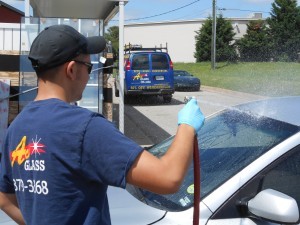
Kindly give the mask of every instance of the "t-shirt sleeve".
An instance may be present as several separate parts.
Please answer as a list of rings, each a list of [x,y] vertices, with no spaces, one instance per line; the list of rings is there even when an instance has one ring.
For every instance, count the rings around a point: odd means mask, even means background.
[[[9,153],[6,148],[6,145],[3,144],[3,151],[1,156],[0,175],[0,192],[9,193],[15,193],[14,186],[12,178],[12,168],[10,162]]]
[[[126,175],[138,155],[143,151],[142,147],[124,135],[110,122],[104,118],[97,116],[92,118],[87,127],[85,132],[83,141],[82,164],[82,168],[88,179],[105,184],[125,188],[126,184]]]

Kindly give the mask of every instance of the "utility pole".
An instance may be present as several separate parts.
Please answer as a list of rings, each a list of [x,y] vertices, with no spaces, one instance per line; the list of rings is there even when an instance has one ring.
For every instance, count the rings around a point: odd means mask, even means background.
[[[213,71],[216,67],[216,0],[213,0],[213,5],[212,9],[213,7],[212,16],[212,36],[211,53],[211,69],[213,69]]]

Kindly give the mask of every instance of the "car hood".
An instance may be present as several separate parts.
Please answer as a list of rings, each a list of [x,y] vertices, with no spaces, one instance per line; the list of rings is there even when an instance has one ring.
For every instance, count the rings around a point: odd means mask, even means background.
[[[108,198],[112,223],[112,224],[117,225],[145,225],[150,224],[158,220],[163,219],[158,223],[161,225],[175,225],[173,224],[181,225],[192,224],[193,212],[193,207],[187,210],[180,212],[169,212],[165,215],[166,212],[149,206],[141,202],[135,198],[125,190],[120,188],[112,187],[108,187]],[[200,216],[201,214],[200,224],[205,224],[207,220],[210,216],[211,212],[204,203],[200,203]]]

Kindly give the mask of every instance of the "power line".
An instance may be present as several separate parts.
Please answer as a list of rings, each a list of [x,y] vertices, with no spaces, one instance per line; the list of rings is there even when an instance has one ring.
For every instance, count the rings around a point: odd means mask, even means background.
[[[144,17],[133,19],[124,20],[127,21],[138,20],[147,19],[163,15],[176,11],[177,11],[181,9],[185,8],[193,4],[195,4],[195,3],[200,1],[201,0],[197,0],[188,4],[172,10],[162,13],[151,16]]]
[[[218,10],[223,11],[239,11],[250,12],[265,13],[271,13],[269,12],[263,11],[251,10],[237,9],[222,8],[220,8],[218,6]]]
[[[208,9],[209,10],[212,8],[210,7],[205,9],[204,9],[200,11],[198,10],[196,10],[192,12],[190,12],[187,14],[172,18],[172,20],[176,20],[189,19],[199,18],[202,15],[204,15],[208,13]]]
[[[269,14],[273,13],[269,11],[269,12],[264,11],[252,10],[237,9],[232,9],[222,8],[218,8],[218,10],[223,11],[227,11],[225,10],[232,11],[242,11],[246,12],[261,13],[265,13]],[[298,15],[297,13],[293,13],[285,12],[285,14],[293,14]]]
[[[181,9],[185,8],[196,3],[200,1],[201,0],[197,0],[195,1],[194,1],[190,3],[185,5],[172,10],[170,10],[166,12],[150,16],[137,18],[131,19],[125,19],[125,21],[131,21],[140,20],[147,19],[160,16],[163,15],[171,13],[175,11],[177,11]],[[111,20],[114,21],[118,21],[116,20]]]

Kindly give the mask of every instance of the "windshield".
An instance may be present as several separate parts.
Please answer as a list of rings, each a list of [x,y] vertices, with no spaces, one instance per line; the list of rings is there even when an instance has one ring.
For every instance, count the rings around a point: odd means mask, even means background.
[[[207,119],[204,126],[201,130],[198,140],[200,153],[201,173],[201,198],[203,199],[207,194],[211,192],[260,156],[273,147],[298,131],[297,127],[292,125],[268,118],[264,117],[257,117],[244,112],[231,109]],[[180,211],[188,208],[193,205],[193,192],[189,191],[194,182],[193,173],[193,166],[191,166],[179,192],[175,194],[159,196],[143,190],[139,193],[148,199],[142,200],[151,206],[170,211]],[[165,141],[149,149],[149,152],[159,157],[163,156],[172,141],[173,136]]]

